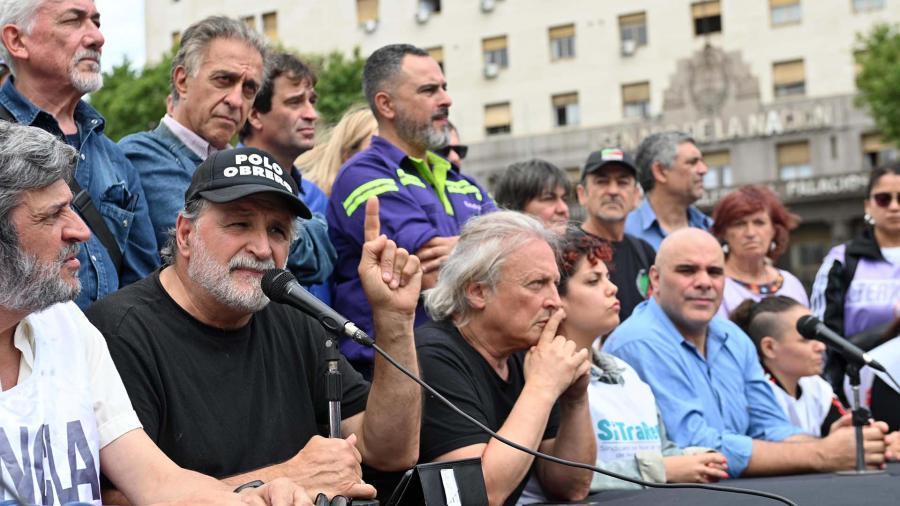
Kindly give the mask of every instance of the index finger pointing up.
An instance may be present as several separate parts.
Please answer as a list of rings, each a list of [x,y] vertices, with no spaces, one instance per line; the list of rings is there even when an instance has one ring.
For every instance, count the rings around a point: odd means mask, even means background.
[[[365,209],[364,230],[364,241],[366,242],[371,241],[379,237],[380,233],[379,203],[378,198],[373,196],[367,200]]]

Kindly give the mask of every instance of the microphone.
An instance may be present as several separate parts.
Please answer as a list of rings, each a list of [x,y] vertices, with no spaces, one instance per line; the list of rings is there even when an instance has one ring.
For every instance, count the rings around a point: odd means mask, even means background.
[[[813,315],[804,315],[797,320],[796,327],[799,333],[804,337],[808,339],[816,339],[824,342],[837,351],[848,360],[861,366],[866,365],[880,372],[886,372],[884,367],[876,361],[867,353],[838,334],[829,328]]]
[[[282,269],[271,269],[266,271],[261,280],[261,287],[265,295],[272,301],[290,305],[317,319],[326,329],[336,335],[348,337],[365,346],[371,346],[375,341],[354,324],[314,296],[301,286],[290,272]]]

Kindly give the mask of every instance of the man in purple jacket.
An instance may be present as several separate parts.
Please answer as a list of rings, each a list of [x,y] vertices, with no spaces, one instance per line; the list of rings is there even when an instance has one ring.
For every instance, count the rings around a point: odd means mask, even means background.
[[[415,253],[422,262],[423,272],[422,289],[428,289],[435,285],[439,268],[454,247],[462,225],[471,217],[495,210],[496,206],[483,188],[473,179],[458,172],[448,161],[432,152],[448,143],[449,129],[448,111],[452,102],[446,90],[446,82],[438,63],[422,49],[407,44],[395,44],[380,48],[368,58],[363,72],[364,92],[378,123],[379,136],[373,137],[371,146],[348,161],[336,178],[328,208],[329,235],[338,253],[338,260],[334,275],[336,290],[333,307],[368,332],[372,331],[372,315],[363,293],[357,271],[363,239],[364,204],[369,197],[377,195],[381,203],[381,222],[384,233],[401,247]],[[356,368],[366,376],[372,373],[373,351],[346,339],[341,343],[342,351]],[[417,309],[416,324],[428,320],[421,303]]]

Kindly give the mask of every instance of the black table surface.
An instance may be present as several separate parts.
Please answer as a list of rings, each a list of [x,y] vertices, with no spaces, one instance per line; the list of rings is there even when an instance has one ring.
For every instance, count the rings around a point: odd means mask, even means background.
[[[890,463],[883,474],[845,476],[832,473],[811,474],[777,477],[736,479],[722,481],[717,485],[763,491],[783,496],[800,505],[827,506],[885,505],[900,506],[900,463]],[[747,495],[696,489],[647,489],[639,490],[607,491],[592,495],[584,501],[569,503],[548,503],[544,504],[607,505],[649,505],[656,506],[679,505],[724,505],[731,506],[784,504],[771,499]]]

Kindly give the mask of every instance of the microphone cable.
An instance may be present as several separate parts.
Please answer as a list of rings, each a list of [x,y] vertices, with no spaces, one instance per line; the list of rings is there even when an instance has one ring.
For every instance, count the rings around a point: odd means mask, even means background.
[[[460,409],[429,385],[406,368],[373,342],[372,347],[391,364],[452,410],[497,440],[511,447],[536,457],[567,466],[590,470],[614,478],[652,488],[689,488],[757,496],[780,502],[790,506],[797,506],[797,504],[785,497],[772,493],[748,489],[705,484],[687,483],[653,483],[629,477],[591,465],[578,462],[570,461],[536,451],[514,442],[498,434]]]

